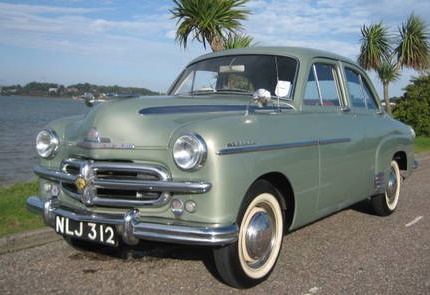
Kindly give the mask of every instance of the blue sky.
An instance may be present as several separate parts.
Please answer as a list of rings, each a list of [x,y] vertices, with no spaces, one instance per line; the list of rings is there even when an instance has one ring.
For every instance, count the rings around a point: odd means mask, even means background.
[[[0,85],[25,84],[32,81],[57,83],[65,85],[86,82],[102,85],[114,85],[144,87],[156,91],[166,91],[172,81],[189,61],[200,54],[211,51],[197,42],[191,42],[185,51],[175,41],[176,20],[171,20],[169,10],[174,6],[171,0],[94,0],[0,0]],[[355,60],[359,52],[360,29],[362,25],[383,21],[394,34],[411,13],[418,15],[430,26],[430,2],[425,0],[258,0],[251,0],[246,6],[253,14],[244,22],[245,32],[254,38],[259,45],[276,45],[312,47],[335,52]],[[400,96],[414,72],[404,71],[401,80],[391,86],[390,92],[391,96]],[[378,92],[382,93],[382,87],[372,75]]]

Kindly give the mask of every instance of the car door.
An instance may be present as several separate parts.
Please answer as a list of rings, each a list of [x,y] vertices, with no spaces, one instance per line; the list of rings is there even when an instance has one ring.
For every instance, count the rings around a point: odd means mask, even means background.
[[[363,146],[362,157],[362,161],[365,166],[365,169],[363,177],[365,180],[364,188],[366,188],[365,195],[369,195],[374,191],[375,163],[377,148],[382,136],[388,132],[383,127],[388,125],[383,122],[388,120],[387,118],[377,102],[377,97],[372,89],[368,80],[364,74],[357,68],[352,65],[345,64],[344,73],[345,77],[347,94],[351,107],[351,111],[359,125],[363,129],[365,136],[365,145]]]
[[[319,190],[316,210],[318,215],[322,216],[351,204],[352,200],[363,193],[363,175],[365,167],[361,160],[361,156],[365,142],[364,130],[359,125],[356,117],[351,113],[342,88],[340,63],[330,60],[316,60],[310,68],[303,101],[303,108],[304,112],[314,113],[312,121],[315,126],[315,136],[318,142],[319,154]]]

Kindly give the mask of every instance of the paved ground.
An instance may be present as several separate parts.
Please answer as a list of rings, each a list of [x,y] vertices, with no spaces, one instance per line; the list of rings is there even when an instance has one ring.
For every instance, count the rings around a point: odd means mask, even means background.
[[[52,242],[41,246],[0,255],[0,294],[184,294],[234,294],[238,293],[253,294],[430,294],[430,154],[421,155],[421,166],[412,177],[404,181],[400,205],[395,214],[385,218],[377,217],[368,212],[365,203],[343,211],[289,234],[285,237],[282,251],[277,266],[268,280],[255,288],[243,291],[233,289],[219,282],[213,274],[209,252],[199,248],[158,247],[154,244],[139,252],[102,254],[74,250],[63,241]]]

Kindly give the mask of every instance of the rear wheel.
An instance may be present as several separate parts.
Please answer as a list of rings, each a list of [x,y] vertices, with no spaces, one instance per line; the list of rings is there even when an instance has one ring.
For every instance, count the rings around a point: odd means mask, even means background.
[[[284,218],[282,209],[279,202],[280,194],[268,181],[260,180],[255,183],[250,189],[247,194],[239,214],[237,222],[240,228],[237,242],[233,244],[220,248],[214,249],[214,254],[215,264],[219,274],[226,283],[237,288],[246,288],[251,287],[267,279],[274,267],[280,252],[283,236],[283,230]]]
[[[396,161],[392,159],[391,164],[390,171],[385,193],[376,196],[372,198],[372,205],[376,213],[381,216],[386,216],[392,214],[396,210],[400,194],[401,178],[399,167]]]

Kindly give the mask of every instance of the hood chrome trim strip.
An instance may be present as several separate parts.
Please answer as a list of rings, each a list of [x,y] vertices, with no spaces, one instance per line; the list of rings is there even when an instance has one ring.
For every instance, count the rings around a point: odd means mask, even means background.
[[[254,112],[257,110],[267,110],[271,111],[280,109],[276,106],[269,106],[261,108],[257,106],[237,105],[181,105],[177,106],[170,106],[150,107],[139,110],[139,114],[144,115],[158,115],[175,114],[198,113],[203,113],[226,112],[244,112],[248,110],[250,112]],[[288,110],[293,109],[290,107],[281,107],[281,109]]]

